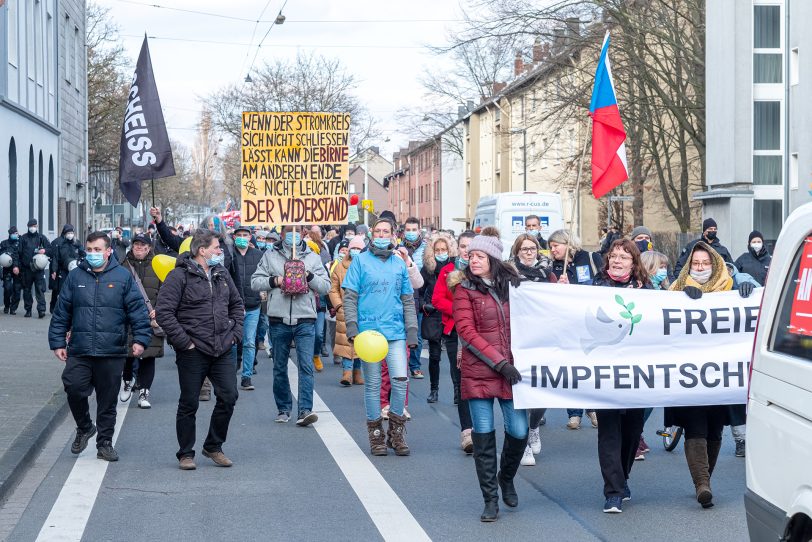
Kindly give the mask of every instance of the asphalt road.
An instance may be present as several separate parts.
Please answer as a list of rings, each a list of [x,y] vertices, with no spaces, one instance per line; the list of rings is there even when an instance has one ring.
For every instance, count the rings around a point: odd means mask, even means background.
[[[121,461],[107,465],[96,459],[93,443],[78,461],[69,451],[73,420],[66,421],[44,451],[55,450],[42,478],[21,483],[34,489],[8,540],[21,541],[48,540],[68,538],[69,529],[45,522],[53,510],[67,506],[70,528],[79,533],[72,539],[89,541],[198,540],[339,540],[415,539],[415,528],[433,540],[531,539],[536,540],[642,540],[668,539],[738,541],[747,539],[743,502],[745,461],[734,457],[729,429],[712,483],[716,507],[703,511],[696,502],[681,445],[673,454],[664,451],[655,433],[662,420],[662,409],[656,409],[645,429],[652,450],[645,461],[636,462],[630,481],[632,497],[620,515],[602,514],[602,482],[597,460],[596,431],[586,422],[579,431],[567,430],[564,410],[549,411],[542,432],[542,452],[535,467],[521,467],[516,484],[521,504],[514,510],[502,505],[497,523],[479,523],[482,501],[472,459],[459,450],[459,430],[445,358],[438,404],[427,405],[428,379],[411,381],[407,440],[413,453],[408,457],[369,457],[361,387],[341,388],[338,383],[341,369],[328,361],[316,380],[316,391],[332,414],[322,411],[316,428],[274,423],[271,363],[263,352],[255,379],[256,391],[241,391],[224,451],[234,462],[233,468],[218,468],[199,453],[213,402],[202,403],[198,415],[198,470],[186,472],[178,470],[174,422],[179,387],[173,356],[159,360],[150,410],[138,410],[134,395],[115,444]],[[76,495],[59,494],[66,487],[78,488]],[[98,494],[88,480],[98,475]],[[86,525],[80,518],[92,506]],[[352,439],[341,440],[342,426]],[[391,508],[380,503],[402,502]]]

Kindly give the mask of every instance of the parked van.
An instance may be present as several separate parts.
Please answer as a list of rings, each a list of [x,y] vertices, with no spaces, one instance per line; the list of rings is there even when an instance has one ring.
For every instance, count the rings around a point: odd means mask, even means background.
[[[762,302],[752,359],[747,421],[745,506],[750,540],[812,541],[812,202],[794,211],[784,225],[775,248]]]
[[[535,215],[539,216],[542,238],[547,239],[552,232],[564,227],[560,194],[553,193],[521,192],[510,192],[491,195],[481,197],[478,203],[471,229],[478,233],[486,226],[496,226],[499,230],[504,248],[503,257],[507,258],[515,238],[525,231],[525,217],[529,215]]]

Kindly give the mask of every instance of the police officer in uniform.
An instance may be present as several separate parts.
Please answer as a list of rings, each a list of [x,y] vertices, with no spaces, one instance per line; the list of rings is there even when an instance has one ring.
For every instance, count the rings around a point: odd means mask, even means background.
[[[31,288],[35,287],[38,314],[39,318],[44,318],[46,314],[45,297],[46,286],[44,269],[37,269],[33,261],[35,254],[47,254],[50,249],[50,241],[38,231],[38,219],[32,218],[27,222],[28,232],[21,236],[20,243],[20,266],[25,313],[25,317],[32,317],[33,298]]]
[[[11,265],[4,268],[2,273],[3,283],[4,307],[4,313],[7,314],[15,315],[20,300],[22,287],[20,271],[19,246],[19,234],[16,226],[11,226],[8,231],[9,238],[0,243],[0,254],[7,254],[11,259]]]

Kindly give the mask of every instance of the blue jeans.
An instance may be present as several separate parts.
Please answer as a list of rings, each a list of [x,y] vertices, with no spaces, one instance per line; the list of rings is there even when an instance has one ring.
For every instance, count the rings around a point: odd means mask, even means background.
[[[567,409],[567,416],[570,417],[576,416],[578,417],[582,417],[584,413],[584,409]],[[587,410],[588,413],[595,412],[595,410]]]
[[[418,340],[417,347],[410,350],[409,363],[409,367],[410,373],[421,369],[421,357],[423,342],[422,336],[420,332],[423,316],[422,310],[417,310],[418,330]]]
[[[408,378],[406,352],[406,339],[400,340],[388,341],[389,350],[386,358],[391,384],[390,411],[400,416],[403,415],[403,410],[405,406]],[[375,421],[381,417],[380,389],[381,385],[381,363],[361,363],[362,369],[365,381],[364,388],[364,402],[368,421]]]
[[[264,342],[269,330],[269,323],[267,313],[260,312],[257,328],[256,339],[256,343]]]
[[[325,324],[325,312],[317,312],[317,318],[315,324],[315,336],[314,345],[313,356],[320,356],[322,345],[324,340]]]
[[[247,311],[244,318],[242,346],[243,350],[242,361],[242,378],[252,378],[254,362],[256,354],[256,335],[260,310],[257,306],[257,308]]]
[[[291,413],[292,409],[292,395],[288,375],[288,363],[291,341],[295,339],[297,359],[299,371],[298,386],[298,405],[299,413],[305,410],[312,410],[313,404],[314,370],[313,360],[314,326],[312,322],[300,323],[294,326],[271,322],[269,328],[273,351],[274,375],[273,389],[274,397],[279,412]]]
[[[337,360],[341,359],[342,369],[345,370],[356,370],[361,369],[361,360],[358,358],[353,359],[341,357],[336,357]]]
[[[468,402],[472,420],[473,432],[478,433],[489,433],[495,430],[494,423],[493,402],[493,398],[486,399],[469,399]],[[525,410],[516,410],[513,406],[513,400],[498,399],[503,415],[505,427],[505,432],[515,438],[520,439],[527,437],[528,433],[528,424],[527,415]]]

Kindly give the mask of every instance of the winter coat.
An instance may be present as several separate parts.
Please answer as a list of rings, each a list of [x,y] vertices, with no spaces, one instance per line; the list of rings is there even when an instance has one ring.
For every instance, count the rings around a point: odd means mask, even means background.
[[[33,234],[27,232],[20,236],[19,245],[19,256],[21,265],[20,270],[32,270],[32,261],[35,254],[41,249],[45,249],[45,253],[48,254],[50,249],[50,243],[45,236],[38,232]]]
[[[439,310],[442,316],[443,332],[446,335],[450,335],[454,328],[455,324],[453,306],[453,290],[460,282],[462,277],[462,273],[456,270],[456,263],[452,262],[442,267],[441,271],[436,280],[432,297],[432,304],[435,309]]]
[[[735,261],[735,266],[739,271],[750,275],[761,285],[765,285],[766,280],[769,268],[771,264],[771,256],[765,247],[764,246],[757,254],[750,248]]]
[[[697,243],[701,242],[707,245],[719,254],[725,262],[734,263],[728,249],[721,244],[718,238],[716,238],[712,241],[708,241],[704,236],[686,244],[675,265],[675,274],[682,270],[686,262],[690,261],[690,256],[694,247]]]
[[[251,279],[251,286],[254,291],[268,291],[267,312],[270,322],[282,323],[293,326],[300,322],[315,322],[317,309],[316,300],[312,292],[322,295],[328,294],[330,287],[330,280],[319,256],[309,249],[304,241],[299,243],[296,254],[298,260],[304,261],[310,292],[300,295],[292,295],[284,294],[279,287],[275,285],[275,278],[284,276],[284,266],[286,262],[292,259],[292,249],[286,246],[283,241],[279,241],[267,249]]]
[[[424,264],[424,253],[426,249],[426,242],[421,238],[419,238],[415,245],[404,239],[403,244],[413,261],[418,273],[421,271]],[[417,311],[422,310],[422,284],[415,287],[413,283],[414,293],[414,297]]]
[[[233,345],[242,340],[244,316],[244,307],[238,291],[226,269],[221,264],[210,268],[210,278],[188,252],[178,258],[175,269],[170,272],[160,290],[156,310],[156,320],[165,332],[169,343],[177,351],[187,350],[192,344],[202,353],[209,356],[218,357],[226,353]]]
[[[10,238],[0,242],[0,254],[6,253],[10,255],[12,259],[12,266],[3,269],[3,277],[13,276],[13,270],[15,267],[19,269],[21,268],[19,251],[19,240],[11,240]]]
[[[355,359],[357,356],[352,345],[347,338],[347,329],[345,315],[343,306],[344,298],[344,292],[341,286],[352,259],[348,256],[336,264],[331,274],[331,288],[329,294],[329,299],[332,307],[336,309],[336,332],[333,352],[335,356],[339,356],[346,359]]]
[[[153,309],[156,307],[159,293],[162,283],[151,266],[154,255],[151,250],[143,260],[137,260],[130,250],[122,266],[129,272],[134,270],[140,281]],[[164,356],[164,338],[153,334],[151,341],[149,345],[141,357],[153,357],[158,358]],[[131,333],[129,340],[131,346],[133,339]]]
[[[421,305],[424,310],[424,314],[428,314],[432,313],[437,309],[433,307],[432,298],[436,283],[443,268],[450,263],[455,263],[458,252],[458,247],[456,242],[452,236],[444,233],[440,233],[432,236],[428,242],[424,243],[425,247],[423,254],[423,265],[421,271],[421,275],[424,282],[422,289]],[[445,262],[437,262],[434,249],[436,243],[440,241],[444,241],[448,249],[448,253],[449,259]],[[426,305],[431,305],[427,309]]]
[[[568,263],[566,273],[570,284],[581,284],[590,285],[604,263],[599,253],[593,252],[589,252],[582,250],[578,250]],[[564,260],[553,260],[552,271],[557,277],[561,277],[564,272]]]
[[[176,253],[179,253],[181,245],[186,238],[178,235],[174,235],[163,220],[155,225],[161,242],[167,248]],[[230,270],[232,255],[232,248],[222,235],[215,231],[214,233],[218,235],[219,243],[224,256],[223,267]]]
[[[256,270],[263,256],[263,252],[255,248],[249,247],[244,256],[240,253],[239,249],[235,250],[229,270],[233,281],[239,292],[243,302],[246,311],[253,310],[259,307],[261,303],[260,295],[258,291],[253,290],[251,286],[252,277]]]
[[[503,361],[512,364],[509,300],[498,300],[494,291],[489,288],[487,294],[480,291],[465,279],[455,290],[453,304],[456,326],[462,352],[460,369],[461,373],[461,396],[463,400],[492,398],[513,399],[512,389],[509,383],[494,367]]]
[[[79,242],[75,240],[69,241],[63,235],[54,240],[51,244],[50,255],[51,260],[50,265],[50,269],[51,273],[57,273],[63,277],[67,275],[69,263],[73,260],[78,260],[85,257],[85,252]]]
[[[142,298],[130,273],[111,257],[106,267],[101,272],[94,272],[84,260],[70,272],[60,292],[56,307],[51,319],[48,337],[51,350],[65,348],[67,332],[71,333],[70,341],[67,345],[68,356],[111,357],[125,357],[129,354],[128,325],[131,329],[135,342],[145,347],[150,344],[152,333],[148,315]]]

